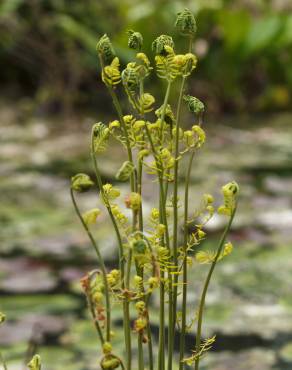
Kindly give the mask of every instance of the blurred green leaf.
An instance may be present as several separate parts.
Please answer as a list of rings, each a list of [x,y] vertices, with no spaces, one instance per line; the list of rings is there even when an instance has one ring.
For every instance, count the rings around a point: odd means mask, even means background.
[[[245,11],[237,11],[221,10],[219,14],[218,20],[223,33],[225,43],[227,50],[233,52],[237,50],[242,47],[244,42],[245,42],[246,36],[249,31],[251,22],[251,17],[249,13]]]
[[[7,16],[12,13],[16,11],[24,1],[25,0],[2,0],[2,5],[0,5],[0,16]]]
[[[251,25],[251,27],[246,39],[244,51],[246,56],[248,56],[260,51],[265,48],[270,46],[274,39],[275,40],[281,29],[282,21],[281,17],[277,15],[269,16],[265,18],[254,21]]]
[[[283,29],[279,38],[277,42],[277,46],[280,47],[284,47],[290,44],[292,44],[292,15],[289,15],[285,20],[285,22],[283,26]]]
[[[91,51],[91,52],[95,50],[96,45],[97,41],[97,36],[83,24],[80,23],[76,21],[71,17],[67,15],[63,14],[62,14],[55,17],[55,21],[58,26],[70,36],[74,39],[79,41],[82,45]]]

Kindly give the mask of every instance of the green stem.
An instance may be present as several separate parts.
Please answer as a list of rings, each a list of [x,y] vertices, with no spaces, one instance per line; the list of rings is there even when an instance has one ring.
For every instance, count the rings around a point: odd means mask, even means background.
[[[128,157],[129,163],[130,161],[133,166],[134,170],[132,174],[130,179],[131,185],[131,191],[137,191],[137,173],[136,168],[134,164],[132,151],[129,138],[127,129],[126,124],[123,117],[122,109],[116,94],[114,90],[108,88],[109,91],[113,101],[113,103],[117,112],[123,133],[124,136],[126,141],[126,146]]]
[[[227,235],[230,229],[236,212],[236,208],[234,208],[227,225],[220,240],[216,255],[212,263],[208,274],[204,284],[201,296],[199,307],[197,327],[196,340],[196,353],[199,353],[200,349],[201,341],[201,335],[203,316],[206,296],[210,281],[219,257],[220,257]],[[199,370],[200,355],[196,357],[195,364],[195,370]]]
[[[138,335],[138,370],[144,370],[144,363],[143,344],[143,333],[139,332]],[[142,284],[140,287],[140,295],[141,293],[143,297],[143,301],[145,302],[146,305],[146,301],[144,295],[145,290],[144,289],[143,278],[144,280],[144,271],[143,267],[139,267],[138,263],[136,261],[136,269],[137,275],[141,277]]]
[[[185,86],[186,77],[183,77],[182,80],[178,102],[176,121],[175,146],[174,153],[175,151],[174,177],[173,202],[174,213],[173,214],[173,262],[175,266],[178,266],[178,175],[179,153],[179,137],[180,119],[182,102],[183,94]],[[173,288],[172,307],[171,309],[173,313],[172,316],[172,322],[170,323],[169,332],[168,362],[168,370],[172,370],[172,361],[174,341],[174,336],[176,320],[177,296],[177,290],[178,276],[176,273],[173,279]]]
[[[189,191],[190,177],[195,151],[193,150],[190,157],[186,175],[185,184],[184,210],[184,232],[183,255],[183,280],[182,303],[182,320],[181,324],[180,345],[179,368],[179,370],[183,369],[184,365],[182,361],[184,357],[185,344],[186,324],[187,295],[187,252],[188,230],[188,213]]]
[[[162,270],[160,273],[160,299],[159,306],[160,304],[159,311],[159,335],[158,356],[158,370],[164,370],[165,366],[165,353],[164,355],[165,349],[165,316],[164,318],[165,312],[165,304],[164,300],[165,300],[164,273]]]
[[[117,236],[119,249],[119,268],[121,272],[121,287],[124,292],[125,288],[125,261],[123,245],[121,235],[117,224],[109,203],[105,202],[106,207],[107,209],[113,225]],[[127,363],[127,370],[131,370],[131,360],[132,356],[131,351],[131,341],[130,322],[129,303],[125,298],[123,301],[124,325],[124,332],[126,349]],[[91,145],[91,154],[94,166],[97,182],[103,199],[105,199],[102,183],[100,172],[97,163],[96,156],[94,152],[94,138],[92,130]]]
[[[74,195],[74,193],[72,189],[70,189],[70,192],[73,205],[77,215],[83,226],[95,250],[100,266],[102,273],[104,286],[105,288],[106,311],[107,315],[106,326],[106,335],[107,341],[111,342],[110,341],[110,337],[111,317],[111,309],[109,293],[109,289],[108,285],[107,278],[106,268],[98,247],[87,225],[84,221],[76,202]]]
[[[152,336],[150,322],[149,312],[148,311],[147,320],[147,330],[148,348],[148,353],[149,359],[148,357],[149,365],[149,370],[153,370],[154,368],[153,348],[152,340]],[[148,308],[148,303],[147,305],[147,310]]]
[[[166,200],[163,181],[163,169],[160,163],[158,155],[152,139],[151,134],[146,124],[146,132],[155,160],[158,173],[159,187],[160,218],[160,222],[164,224],[166,227],[165,237],[168,250],[170,246],[168,226],[166,211]],[[164,279],[164,274],[165,273],[161,272],[160,295],[160,318],[159,337],[158,360],[158,370],[165,370],[165,359],[164,355],[165,347],[165,309],[164,298],[165,294]],[[167,105],[170,91],[171,83],[168,83],[162,110],[161,120],[162,134],[163,132],[163,125],[165,116],[166,106]],[[164,140],[161,135],[161,141]],[[163,240],[161,244],[164,244]]]
[[[141,159],[138,160],[137,180],[137,191],[140,195],[142,198],[142,185],[143,165],[143,160]],[[142,233],[143,231],[143,210],[142,201],[139,210],[139,229]],[[141,98],[144,93],[144,84],[142,79],[140,82],[139,89],[139,94]],[[141,113],[141,119],[145,120],[144,119],[144,109]],[[144,133],[143,135],[143,141],[144,139]]]
[[[168,81],[167,87],[166,91],[162,108],[161,117],[161,126],[160,131],[161,145],[163,145],[163,132],[164,124],[166,109],[168,102],[170,93],[171,85],[171,81]]]
[[[148,303],[144,296],[145,305],[146,303],[147,317],[147,326],[146,331],[147,329],[148,343],[148,352],[149,370],[153,370],[153,353],[152,340],[151,329],[149,320]],[[139,370],[144,370],[143,342],[143,335],[139,333],[138,340],[138,348],[139,366]],[[143,165],[143,161],[139,159],[138,161],[137,182],[137,191],[142,198],[142,185]],[[138,224],[138,229],[140,234],[143,235],[143,208],[141,203],[138,214],[139,223]],[[145,292],[144,286],[143,282],[144,274],[143,268],[140,269],[137,265],[136,267],[137,275],[142,277],[142,294],[146,293]],[[139,94],[141,98],[144,91],[144,84],[142,79],[139,85]],[[143,107],[140,116],[144,120],[144,111]]]
[[[86,292],[87,300],[90,312],[92,316],[93,321],[97,332],[101,342],[101,344],[104,344],[104,339],[102,331],[96,316],[96,313],[94,305],[91,298],[90,292]]]
[[[117,237],[119,249],[119,268],[121,272],[121,276],[122,286],[124,283],[124,278],[125,262],[124,255],[122,238],[116,221],[111,209],[111,207],[109,203],[106,199],[103,188],[103,184],[102,182],[101,175],[97,162],[96,155],[94,151],[94,133],[92,129],[91,140],[91,155],[94,167],[95,174],[97,182],[101,195],[101,196],[104,201],[115,231]]]
[[[138,369],[140,370],[144,370],[144,364],[143,347],[143,333],[139,333],[138,336]]]
[[[101,344],[104,344],[104,340],[102,331],[98,321],[97,320],[95,313],[94,308],[91,302],[89,303],[90,309],[90,310],[94,323],[95,327],[101,342]]]

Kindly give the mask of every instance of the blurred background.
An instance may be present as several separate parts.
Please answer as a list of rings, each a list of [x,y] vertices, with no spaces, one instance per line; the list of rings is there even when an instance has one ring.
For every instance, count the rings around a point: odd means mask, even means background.
[[[100,79],[95,47],[98,38],[106,32],[110,36],[123,65],[133,56],[127,47],[126,29],[140,30],[144,37],[144,50],[149,56],[153,39],[162,32],[173,35],[179,52],[186,50],[186,40],[177,35],[173,26],[177,12],[186,6],[197,15],[198,31],[193,47],[200,62],[188,86],[189,92],[204,101],[207,107],[205,122],[208,142],[194,165],[191,193],[194,208],[204,192],[213,192],[218,198],[220,186],[234,179],[241,184],[241,200],[237,218],[231,236],[235,249],[232,256],[219,265],[208,298],[204,335],[217,335],[217,343],[202,363],[202,369],[223,370],[287,370],[292,368],[292,201],[292,103],[292,0],[195,0],[191,1],[143,0],[0,0],[0,162],[0,310],[7,314],[9,320],[0,330],[0,347],[11,369],[19,369],[36,346],[42,356],[45,370],[80,370],[97,369],[99,351],[92,323],[88,319],[85,301],[79,286],[79,279],[88,271],[96,266],[94,255],[73,211],[68,194],[70,177],[78,172],[92,173],[88,150],[90,128],[95,121],[109,121],[115,117],[108,94]],[[95,233],[108,265],[116,265],[116,245],[108,221],[104,215]],[[104,180],[115,181],[114,176],[122,161],[120,149],[113,145],[110,152],[101,159]],[[195,310],[206,267],[195,267],[191,280],[194,285],[189,298],[190,310]],[[223,226],[220,218],[215,218],[209,226],[206,249],[218,239]],[[81,209],[97,206],[96,194],[90,193],[80,197]],[[144,198],[150,209],[154,186],[150,178],[145,178]],[[151,78],[147,89],[159,97],[163,95],[164,85]],[[119,307],[114,306],[114,316],[118,327],[122,319]],[[187,348],[192,349],[194,345],[194,329],[188,335]],[[115,344],[122,351],[122,337],[118,331]],[[153,330],[156,334],[158,321],[153,310]],[[176,102],[176,86],[171,95],[171,101]],[[153,299],[153,308],[158,307],[158,300]],[[193,123],[185,113],[186,122]]]

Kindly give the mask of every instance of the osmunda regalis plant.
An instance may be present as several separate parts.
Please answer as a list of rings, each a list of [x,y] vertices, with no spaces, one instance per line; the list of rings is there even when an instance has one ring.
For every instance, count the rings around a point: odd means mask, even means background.
[[[194,210],[189,195],[190,178],[195,154],[204,146],[206,135],[203,126],[204,104],[197,98],[186,94],[186,84],[197,66],[197,58],[192,52],[192,46],[196,31],[196,22],[192,13],[187,8],[178,15],[175,25],[178,32],[188,40],[188,51],[184,54],[176,54],[172,36],[162,35],[153,40],[152,47],[155,59],[153,64],[143,50],[143,38],[140,33],[132,30],[128,31],[128,46],[136,51],[135,57],[123,70],[108,35],[102,36],[96,46],[102,72],[101,76],[111,98],[117,115],[115,119],[107,124],[99,122],[92,126],[90,150],[96,180],[81,172],[71,179],[71,196],[76,213],[89,238],[96,253],[98,266],[80,281],[87,300],[89,309],[101,346],[100,369],[149,370],[183,369],[189,366],[199,369],[200,359],[213,345],[215,337],[202,340],[202,328],[206,295],[216,264],[232,252],[232,244],[226,241],[237,207],[238,185],[233,181],[222,187],[223,203],[216,211],[213,195],[204,194],[199,209]],[[99,155],[108,149],[110,139],[116,140],[127,154],[127,160],[121,164],[115,179],[129,185],[128,194],[122,205],[119,200],[121,193],[117,186],[103,181],[100,170]],[[118,263],[115,269],[108,271],[97,242],[93,236],[92,229],[99,219],[101,213],[107,213],[112,224],[117,244]],[[207,265],[206,277],[202,284],[202,291],[198,292],[199,306],[192,308],[197,318],[193,329],[187,317],[187,306],[189,283],[188,278],[190,269],[195,268],[197,263]],[[200,245],[206,238],[205,226],[216,212],[226,217],[226,227],[215,251],[200,250]],[[113,302],[120,302],[123,317],[124,355],[118,356],[115,349],[114,330],[111,312]],[[143,172],[153,177],[157,184],[158,200],[148,215],[143,208]],[[102,206],[81,212],[75,195],[96,187]],[[144,88],[144,82],[153,72],[164,82],[165,93],[162,105],[157,104],[155,97]],[[153,294],[159,295],[159,330],[158,345],[154,345],[151,329],[151,298]],[[195,338],[193,353],[185,354],[185,341],[186,331],[194,330]],[[182,109],[188,109],[194,117],[190,129],[182,127],[181,117]],[[35,355],[27,367],[33,370],[41,370],[40,356]],[[173,87],[180,85],[176,106],[170,106],[170,98]],[[181,202],[178,195],[179,178],[184,175],[184,195]],[[122,89],[130,103],[128,108],[121,105],[119,96]],[[179,351],[175,353],[174,338],[176,330],[179,334]],[[125,209],[129,209],[131,217],[127,216]],[[138,354],[134,359],[133,348]],[[190,225],[195,225],[195,229],[190,230]],[[179,295],[182,303],[178,304]]]
[[[199,369],[200,359],[213,344],[215,337],[202,340],[202,327],[206,294],[217,262],[232,252],[232,244],[225,241],[237,208],[238,185],[233,181],[222,187],[224,203],[216,211],[227,218],[226,227],[215,251],[200,250],[200,244],[206,237],[205,226],[216,212],[213,195],[204,194],[200,208],[194,211],[190,209],[189,190],[191,173],[195,155],[205,143],[206,135],[202,126],[205,106],[198,98],[185,94],[187,80],[197,67],[197,57],[191,52],[196,29],[196,22],[192,13],[187,9],[178,14],[175,25],[180,34],[188,39],[189,48],[185,54],[176,54],[172,36],[162,35],[153,40],[152,49],[155,56],[154,66],[143,50],[143,37],[138,31],[128,30],[128,46],[136,51],[135,57],[123,70],[108,35],[103,35],[96,45],[102,72],[101,76],[112,100],[117,116],[107,124],[100,122],[93,125],[90,146],[96,184],[87,174],[78,174],[72,178],[71,195],[75,210],[97,254],[98,268],[82,278],[82,285],[101,345],[100,368],[105,369],[172,370],[177,358],[179,370],[185,369],[186,365]],[[185,335],[191,324],[187,321],[188,276],[189,270],[195,267],[197,263],[210,265],[201,291],[196,318],[194,351],[190,354],[185,354]],[[99,164],[99,154],[107,151],[110,138],[115,139],[126,153],[128,159],[121,164],[116,176],[117,181],[129,183],[129,190],[122,206],[119,200],[121,193],[117,186],[103,182]],[[98,245],[93,236],[91,229],[98,219],[101,212],[106,212],[111,220],[117,243],[118,263],[116,269],[108,271]],[[113,301],[122,303],[125,352],[121,359],[115,352],[111,309]],[[143,173],[150,175],[157,182],[158,200],[148,215],[143,209]],[[82,213],[77,204],[75,194],[84,192],[96,186],[104,209],[93,208]],[[165,84],[165,93],[162,105],[157,104],[154,96],[145,89],[144,82],[153,71]],[[159,329],[158,346],[154,346],[151,329],[151,297],[156,290],[159,297]],[[193,115],[193,122],[190,129],[185,130],[182,125],[181,114],[185,106]],[[172,107],[169,101],[174,84],[180,84],[176,107]],[[179,177],[185,171],[184,198],[181,203],[178,196]],[[129,103],[128,108],[123,107],[118,96],[123,89]],[[174,351],[175,330],[179,331],[179,354]],[[195,230],[189,232],[189,224],[195,224]],[[134,346],[137,350],[137,359],[132,356]],[[127,216],[126,208],[131,210],[131,217]],[[178,232],[183,227],[182,239]],[[178,295],[183,303],[178,306]]]

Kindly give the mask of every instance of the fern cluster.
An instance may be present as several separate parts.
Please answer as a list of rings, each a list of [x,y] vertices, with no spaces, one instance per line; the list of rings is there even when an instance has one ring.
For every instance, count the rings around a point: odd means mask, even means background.
[[[133,61],[127,64],[123,70],[109,38],[105,35],[98,41],[97,50],[102,69],[102,78],[112,99],[117,115],[108,125],[100,122],[93,125],[90,146],[96,183],[87,174],[78,174],[71,178],[71,196],[76,213],[96,252],[98,261],[97,269],[87,274],[82,280],[82,287],[87,299],[88,305],[101,345],[100,368],[105,370],[121,368],[128,370],[162,370],[183,369],[189,366],[199,369],[200,360],[215,342],[215,337],[202,340],[202,328],[206,294],[216,263],[232,253],[232,244],[225,241],[237,207],[238,186],[234,181],[223,186],[223,205],[218,208],[212,195],[204,193],[200,206],[194,210],[189,198],[189,189],[191,172],[195,155],[204,145],[206,136],[203,126],[204,104],[198,98],[185,94],[187,80],[197,67],[197,58],[192,52],[192,43],[196,29],[196,22],[192,13],[186,9],[178,15],[176,26],[180,33],[189,39],[189,48],[185,54],[176,54],[172,36],[162,35],[154,40],[152,47],[155,57],[154,67],[146,54],[142,52],[143,38],[139,32],[129,31],[128,46],[138,51]],[[108,149],[110,140],[116,140],[127,154],[127,160],[121,164],[115,179],[130,184],[126,198],[122,202],[119,188],[109,183],[104,183],[99,168],[99,155]],[[118,264],[112,271],[108,270],[91,230],[104,212],[108,214],[116,237]],[[196,267],[197,263],[210,265],[206,277],[202,284],[202,290],[198,293],[199,307],[192,307],[197,314],[195,320],[187,316],[189,270]],[[202,251],[201,244],[207,237],[206,225],[217,212],[227,218],[226,228],[214,251]],[[118,302],[123,313],[124,355],[118,356],[115,346],[114,333],[115,329],[111,316],[111,306]],[[95,208],[80,212],[75,194],[85,192],[94,187],[98,190],[101,202],[101,209]],[[143,206],[143,185],[145,176],[151,176],[157,184],[158,200],[149,213]],[[164,100],[160,106],[150,91],[145,91],[145,79],[154,71],[166,85]],[[154,345],[151,327],[151,302],[153,294],[159,294],[159,332],[158,345]],[[185,353],[185,335],[193,329],[196,337],[192,354]],[[181,112],[184,106],[194,115],[188,129],[181,124]],[[169,103],[173,84],[179,84],[180,90],[176,106],[172,107]],[[128,98],[130,112],[126,114],[120,103],[118,94],[122,88]],[[182,174],[185,178],[183,201],[179,199],[178,192],[179,178]],[[36,356],[28,366],[34,370],[40,370],[40,359]],[[174,337],[177,330],[179,335],[179,353],[175,352]],[[181,296],[181,305],[177,302]]]
[[[196,29],[196,22],[193,14],[186,9],[177,15],[176,28],[189,39],[189,50],[184,54],[176,54],[173,39],[168,35],[160,35],[152,43],[155,63],[153,67],[148,57],[143,51],[143,36],[138,32],[132,30],[128,32],[128,46],[138,51],[134,59],[122,70],[109,38],[105,35],[100,40],[97,48],[102,70],[102,79],[108,89],[118,116],[107,124],[100,123],[93,125],[91,151],[97,183],[101,197],[111,219],[119,247],[119,264],[116,269],[107,272],[101,254],[88,226],[92,220],[98,222],[99,210],[95,209],[81,214],[76,202],[75,195],[81,186],[72,179],[71,196],[77,213],[95,247],[101,268],[88,274],[83,281],[84,290],[102,345],[103,356],[100,362],[101,369],[115,369],[119,367],[126,369],[172,370],[177,357],[179,370],[188,365],[198,370],[201,357],[209,350],[215,341],[215,337],[203,340],[201,335],[206,293],[216,263],[232,253],[233,245],[225,239],[232,222],[237,206],[238,184],[232,182],[223,186],[223,205],[218,208],[218,213],[228,217],[227,226],[217,248],[211,251],[202,250],[200,246],[207,236],[205,227],[216,212],[213,195],[205,194],[198,210],[189,210],[189,192],[190,176],[195,153],[203,147],[206,137],[202,124],[205,106],[198,98],[185,94],[186,82],[197,66],[197,58],[192,52],[192,43]],[[98,154],[107,150],[110,138],[117,140],[126,151],[128,158],[121,166],[116,175],[117,180],[129,183],[129,191],[122,206],[119,189],[110,184],[103,184],[99,169]],[[211,265],[200,296],[196,320],[187,318],[188,269],[195,267],[197,263]],[[113,329],[110,314],[111,301],[120,302],[123,311],[125,350],[124,356],[120,358],[116,354],[112,333]],[[148,214],[143,207],[143,179],[146,173],[156,179],[159,196],[158,204]],[[145,79],[153,72],[167,84],[163,104],[156,107],[156,100],[152,94],[145,90]],[[151,328],[151,298],[156,289],[160,294],[158,351],[154,350]],[[185,177],[185,195],[183,205],[178,198],[178,178],[184,161],[188,162]],[[196,340],[192,354],[185,354],[185,334],[195,325]],[[184,102],[194,118],[190,129],[184,129],[181,123],[181,112]],[[123,86],[131,111],[125,115],[116,91]],[[181,84],[176,109],[169,104],[173,84]],[[179,330],[180,341],[179,356],[174,353],[174,333]],[[133,337],[137,337],[138,358],[133,358]],[[197,225],[192,232],[188,232],[190,224]],[[182,306],[177,303],[177,296],[182,296]],[[125,208],[131,209],[132,217],[125,212]],[[183,235],[178,234],[183,226]]]

